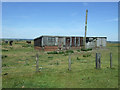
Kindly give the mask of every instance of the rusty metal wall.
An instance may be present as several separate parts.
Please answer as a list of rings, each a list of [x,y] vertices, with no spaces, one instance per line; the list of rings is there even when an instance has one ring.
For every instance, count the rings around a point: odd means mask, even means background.
[[[80,46],[83,46],[83,37],[80,37]]]
[[[72,46],[75,46],[75,37],[72,37]]]

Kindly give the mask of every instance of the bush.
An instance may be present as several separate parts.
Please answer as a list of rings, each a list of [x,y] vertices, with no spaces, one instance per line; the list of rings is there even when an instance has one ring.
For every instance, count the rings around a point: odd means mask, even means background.
[[[47,54],[64,54],[64,52],[63,51],[57,52],[58,51],[55,51],[51,52],[47,52]]]
[[[91,51],[93,49],[91,48],[85,49],[83,48],[82,47],[81,51]]]
[[[74,51],[72,50],[68,50],[65,52],[61,51],[59,52],[55,51],[51,52],[47,52],[47,54],[65,54],[63,55],[67,54],[66,55],[69,53],[74,53]]]
[[[88,51],[91,51],[92,49],[93,48],[88,48]]]
[[[47,52],[47,54],[58,54],[58,52],[56,51],[52,51],[54,52]]]
[[[64,52],[62,51],[60,51],[59,54],[64,54]]]
[[[74,53],[74,51],[72,50],[67,50],[66,53]]]

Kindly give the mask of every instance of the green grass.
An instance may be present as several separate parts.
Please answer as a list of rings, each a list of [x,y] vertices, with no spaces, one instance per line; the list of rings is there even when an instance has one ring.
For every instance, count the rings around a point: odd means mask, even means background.
[[[3,58],[2,59],[2,87],[5,88],[23,88],[21,87],[28,88],[117,88],[118,86],[118,49],[117,44],[112,44],[108,43],[106,49],[101,49],[93,50],[89,52],[83,51],[78,52],[77,50],[69,50],[64,52],[56,52],[59,54],[47,54],[47,52],[43,52],[43,51],[38,52],[39,56],[39,68],[43,67],[42,68],[40,72],[36,72],[36,55],[37,51],[34,50],[33,45],[33,41],[31,46],[28,46],[24,40],[20,42],[17,42],[17,44],[13,44],[13,46],[6,45],[6,44],[1,47],[6,50],[2,51]],[[95,56],[96,52],[100,52],[101,54],[101,69],[95,69]],[[109,53],[112,52],[113,66],[112,70],[109,67],[109,57],[110,59]],[[71,63],[72,61],[71,67],[71,71],[68,71],[68,62],[69,52],[71,52]],[[3,74],[8,73],[7,76]],[[21,47],[23,46],[27,46],[28,47]]]

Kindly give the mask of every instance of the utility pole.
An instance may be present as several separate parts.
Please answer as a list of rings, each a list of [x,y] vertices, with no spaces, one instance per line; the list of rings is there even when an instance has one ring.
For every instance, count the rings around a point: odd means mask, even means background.
[[[85,27],[85,31],[84,44],[84,49],[86,49],[86,38],[87,26],[87,18],[88,10],[86,10],[86,16]]]

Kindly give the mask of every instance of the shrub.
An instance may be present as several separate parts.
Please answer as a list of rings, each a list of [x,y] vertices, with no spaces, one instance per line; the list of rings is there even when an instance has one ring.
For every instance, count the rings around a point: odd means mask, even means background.
[[[74,53],[74,51],[72,50],[67,50],[66,53]]]
[[[82,47],[81,51],[91,51],[93,49],[91,48],[85,49],[83,48]]]
[[[91,51],[92,49],[93,48],[88,48],[88,51]]]
[[[52,51],[54,52],[47,52],[47,54],[58,54],[58,52],[56,51]]]
[[[67,54],[66,55],[69,53],[74,53],[74,51],[72,50],[68,50],[65,52],[61,51],[59,52],[55,51],[51,52],[47,52],[47,54],[65,54],[63,55]]]
[[[62,51],[60,51],[59,54],[64,54],[64,52]]]
[[[51,52],[47,52],[47,54],[64,54],[64,52],[63,51],[57,52],[58,51],[55,51]]]

